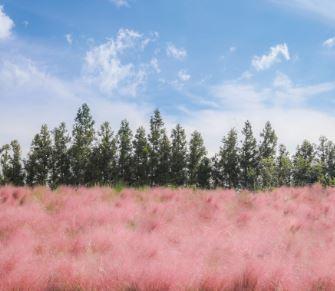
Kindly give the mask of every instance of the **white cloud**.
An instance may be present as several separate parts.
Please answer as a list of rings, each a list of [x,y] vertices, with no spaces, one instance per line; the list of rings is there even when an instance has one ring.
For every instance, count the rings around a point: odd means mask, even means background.
[[[311,85],[295,85],[286,74],[278,73],[272,85],[267,87],[258,87],[251,83],[247,82],[243,79],[235,81],[228,82],[212,87],[211,92],[212,94],[220,105],[227,109],[234,110],[242,110],[246,109],[251,110],[256,110],[274,107],[287,108],[294,108],[304,106],[307,100],[316,96],[335,91],[335,82],[328,82]]]
[[[110,0],[110,2],[111,2],[118,7],[128,7],[129,5],[128,1],[126,0]]]
[[[230,53],[234,53],[236,51],[236,47],[232,46],[229,48]]]
[[[22,145],[24,154],[28,151],[33,135],[38,132],[42,123],[48,124],[50,129],[56,126],[61,122],[65,120],[70,130],[75,115],[78,108],[82,103],[87,102],[91,109],[95,119],[97,128],[104,121],[110,121],[113,128],[117,131],[120,121],[125,118],[128,119],[133,129],[142,124],[146,124],[149,116],[154,108],[147,104],[143,104],[121,100],[120,101],[107,99],[99,95],[94,89],[89,87],[83,82],[76,80],[69,82],[47,73],[31,60],[22,57],[4,60],[0,60],[0,99],[2,111],[0,115],[0,144],[8,143],[13,139],[18,139]]]
[[[187,56],[187,51],[183,48],[177,48],[174,44],[170,43],[167,45],[166,52],[167,56],[172,57],[178,60],[182,60],[186,58]]]
[[[300,105],[304,102],[310,98],[326,93],[330,92],[335,91],[335,82],[328,82],[311,85],[299,86],[294,84],[287,75],[281,73],[277,73],[277,75],[273,83],[273,96],[275,96],[274,100],[274,104],[278,106],[278,105],[283,106],[295,106]]]
[[[331,38],[330,38],[325,41],[324,40],[323,46],[329,48],[335,47],[335,37]]]
[[[252,60],[252,65],[257,71],[261,71],[269,69],[272,66],[276,63],[282,62],[281,61],[281,57],[283,57],[286,61],[290,60],[290,55],[288,47],[285,43],[283,44],[279,44],[275,46],[270,48],[270,53],[262,56],[255,56]]]
[[[94,47],[86,53],[84,71],[84,78],[91,84],[97,85],[102,92],[110,94],[127,95],[132,97],[136,96],[141,87],[143,86],[146,79],[147,73],[146,65],[140,65],[138,66],[131,62],[123,62],[122,59],[123,55],[133,50],[137,52],[142,49],[142,44],[143,36],[139,33],[135,31],[127,29],[120,29],[115,39],[110,39],[104,44]]]
[[[157,58],[152,58],[150,62],[151,66],[152,66],[156,73],[161,73],[161,71],[158,60]]]
[[[237,109],[248,108],[252,110],[263,107],[263,101],[265,100],[268,89],[264,90],[259,90],[253,86],[249,84],[240,83],[233,81],[231,82],[226,82],[220,85],[216,86],[212,88],[211,92],[221,105],[228,109]]]
[[[188,72],[184,70],[180,70],[178,73],[178,77],[180,81],[185,82],[189,81],[191,79],[191,75],[187,73]]]
[[[72,35],[70,34],[66,34],[65,37],[66,40],[69,45],[72,45],[73,41]]]
[[[332,0],[269,0],[276,3],[280,5],[285,5],[289,7],[303,11],[306,11],[319,17],[324,20],[325,19],[332,21],[335,21],[335,2]]]
[[[7,39],[11,36],[13,27],[14,27],[14,23],[12,19],[8,16],[6,15],[4,11],[3,6],[0,6],[0,42],[1,40],[5,40]]]

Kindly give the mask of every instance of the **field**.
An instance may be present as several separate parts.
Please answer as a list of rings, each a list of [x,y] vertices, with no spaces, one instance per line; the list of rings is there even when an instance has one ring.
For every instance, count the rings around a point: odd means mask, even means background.
[[[61,188],[53,192],[46,188],[23,188],[5,187],[0,189],[0,290],[335,290],[335,189],[325,189],[317,185],[310,188],[284,188],[265,193],[253,193],[218,190],[206,191],[187,189],[128,189],[118,190],[107,188]]]

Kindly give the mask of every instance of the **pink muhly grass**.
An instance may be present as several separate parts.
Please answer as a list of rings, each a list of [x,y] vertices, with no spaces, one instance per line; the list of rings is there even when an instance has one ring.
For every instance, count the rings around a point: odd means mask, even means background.
[[[189,189],[166,189],[158,188],[141,190],[125,189],[119,192],[109,188],[79,188],[63,187],[53,192],[46,188],[38,187],[33,189],[8,187],[0,188],[0,290],[210,290],[335,290],[335,284],[335,189],[324,189],[317,185],[304,188],[283,188],[263,193],[235,192],[231,190],[200,191]]]

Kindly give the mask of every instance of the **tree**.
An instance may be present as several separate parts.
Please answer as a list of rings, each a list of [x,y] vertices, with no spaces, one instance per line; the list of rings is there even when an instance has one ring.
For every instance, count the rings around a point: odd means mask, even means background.
[[[252,190],[256,189],[257,173],[258,159],[257,155],[258,153],[256,140],[253,135],[252,127],[249,121],[247,121],[242,131],[244,138],[240,152],[241,179],[241,184],[243,188],[251,189]]]
[[[71,173],[70,168],[69,145],[71,139],[67,131],[66,126],[63,121],[58,127],[53,130],[52,134],[53,138],[52,151],[52,155],[50,184],[52,188],[56,188],[61,185],[66,185],[70,184],[71,180],[70,181]]]
[[[203,159],[207,153],[202,136],[201,135],[198,131],[194,131],[191,136],[190,142],[189,145],[188,166],[189,178],[189,184],[194,185],[196,185],[198,181],[197,182],[198,177],[198,173],[200,165]]]
[[[156,181],[158,185],[166,185],[170,183],[171,181],[171,143],[165,131],[166,130],[163,130],[162,137],[160,145],[160,151],[158,164],[157,173],[157,179]]]
[[[276,164],[276,150],[278,138],[270,123],[271,122],[266,122],[264,129],[260,135],[262,140],[259,149],[259,158],[258,173],[258,177],[259,187],[263,189],[270,189],[276,186],[277,181]]]
[[[171,137],[172,141],[171,156],[171,180],[174,185],[181,186],[186,184],[187,180],[187,148],[186,135],[184,130],[179,123],[172,131]]]
[[[319,146],[317,147],[316,156],[317,166],[320,171],[319,182],[320,182],[325,185],[334,185],[335,181],[335,145],[325,137],[321,136],[319,140]]]
[[[277,182],[277,186],[281,187],[284,186],[290,186],[291,184],[292,167],[292,163],[288,152],[285,146],[280,144],[279,149],[279,153],[276,162]]]
[[[205,189],[210,189],[211,187],[211,172],[212,174],[211,162],[209,158],[205,157],[203,157],[200,163],[197,173],[197,186],[198,186]]]
[[[10,146],[11,145],[7,144],[1,147],[1,157],[0,161],[2,172],[1,183],[2,185],[6,185],[11,183],[11,178],[12,172],[11,174],[10,155]]]
[[[164,123],[161,116],[160,111],[156,108],[153,115],[150,119],[150,133],[148,138],[149,142],[149,163],[150,171],[149,173],[151,185],[155,185],[159,183],[158,172],[160,171],[159,166],[160,168],[160,163],[162,151],[161,149],[163,140],[164,132]]]
[[[132,180],[132,132],[130,128],[127,120],[123,120],[119,129],[117,137],[118,158],[117,163],[118,175],[119,181],[127,184],[131,184]]]
[[[259,147],[259,154],[261,159],[266,158],[275,158],[278,138],[269,121],[267,122],[266,122],[265,126],[261,134],[260,135],[262,139],[261,143]]]
[[[17,140],[14,140],[9,144],[4,145],[0,150],[0,165],[2,170],[2,174],[0,178],[0,184],[5,185],[10,184],[16,186],[20,186],[24,185],[24,175],[21,158],[21,151],[20,146]]]
[[[138,185],[148,185],[149,181],[149,166],[148,168],[149,160],[149,145],[146,137],[145,128],[141,127],[137,129],[133,143],[134,153],[133,158],[134,180],[135,184]]]
[[[27,173],[26,180],[27,184],[31,186],[38,185],[47,185],[49,179],[51,166],[52,150],[52,146],[50,134],[47,125],[43,125],[41,128],[40,133],[36,134],[32,142],[30,151],[28,155],[28,158],[25,164],[26,175]]]
[[[108,122],[104,122],[101,126],[98,135],[99,138],[97,142],[92,151],[90,165],[90,180],[90,184],[109,185],[116,182],[117,169],[116,168],[117,161],[116,160],[116,150],[117,152],[116,144],[116,140],[113,135],[113,132]]]
[[[294,157],[293,162],[293,180],[295,186],[304,186],[308,184],[312,184],[318,181],[319,173],[319,169],[316,165],[315,155],[316,155],[314,147],[308,140],[304,140],[301,146],[298,146],[297,151]]]
[[[264,190],[266,189],[270,189],[274,188],[277,184],[277,173],[276,162],[275,157],[266,157],[268,158],[263,158],[259,161],[258,170],[258,184],[257,188]]]
[[[233,188],[237,188],[239,185],[240,166],[239,165],[239,153],[237,137],[237,133],[235,129],[231,129],[227,135],[227,136],[223,138],[223,144],[219,151],[220,159],[219,163],[221,168],[223,186],[229,188],[229,189]]]
[[[75,185],[83,185],[87,184],[88,177],[89,164],[91,155],[92,147],[93,142],[95,137],[94,125],[94,121],[91,115],[90,110],[87,104],[85,102],[79,109],[76,116],[72,134],[73,138],[73,142],[72,146],[70,150],[70,156],[72,176],[72,183]]]
[[[212,164],[211,171],[211,176],[214,189],[215,188],[219,187],[223,187],[223,181],[222,166],[221,159],[218,154],[215,154],[211,159],[211,166]]]

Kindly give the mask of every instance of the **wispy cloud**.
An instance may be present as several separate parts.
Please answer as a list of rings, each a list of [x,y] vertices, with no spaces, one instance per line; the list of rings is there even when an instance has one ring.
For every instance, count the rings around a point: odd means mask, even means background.
[[[276,3],[280,5],[283,5],[296,9],[309,12],[310,13],[320,17],[323,19],[327,19],[333,21],[335,21],[335,1],[331,0],[269,0]]]
[[[71,34],[66,34],[65,37],[66,40],[69,45],[72,45],[73,41],[73,38]]]
[[[191,75],[186,72],[188,71],[184,70],[180,70],[178,73],[178,77],[180,81],[185,82],[189,81],[191,79]]]
[[[187,54],[187,51],[183,48],[177,48],[173,43],[169,43],[167,46],[166,51],[167,56],[172,57],[178,60],[182,60],[186,58]]]
[[[110,2],[111,2],[118,7],[128,7],[129,5],[129,4],[128,0],[110,0]]]
[[[11,36],[13,27],[14,27],[14,23],[12,19],[8,16],[5,14],[3,6],[0,6],[0,42],[1,40],[5,40],[7,39]]]
[[[329,48],[335,47],[335,37],[331,38],[330,38],[325,41],[324,40],[323,46]]]
[[[283,43],[285,44],[279,44],[275,46],[270,48],[270,52],[267,54],[260,56],[254,56],[252,60],[252,65],[257,71],[261,71],[266,70],[273,66],[276,63],[282,62],[281,61],[283,57],[286,61],[290,60],[290,55],[289,50],[287,44]]]
[[[263,87],[251,82],[245,81],[245,79],[241,79],[223,83],[211,88],[211,93],[216,99],[218,103],[228,109],[236,110],[240,110],[244,109],[253,110],[275,107],[285,108],[302,107],[306,105],[305,103],[311,98],[318,97],[326,93],[335,92],[335,82],[327,82],[309,85],[297,85],[285,74],[278,72],[272,83],[268,86]]]
[[[125,95],[132,96],[136,96],[140,87],[143,85],[147,74],[145,66],[138,66],[131,62],[123,62],[122,59],[123,54],[133,49],[136,52],[142,49],[142,44],[143,36],[136,31],[127,29],[120,29],[116,37],[108,40],[107,42],[97,46],[88,51],[85,58],[85,64],[84,68],[85,74],[85,78],[89,83],[97,85],[101,91],[111,94]]]

